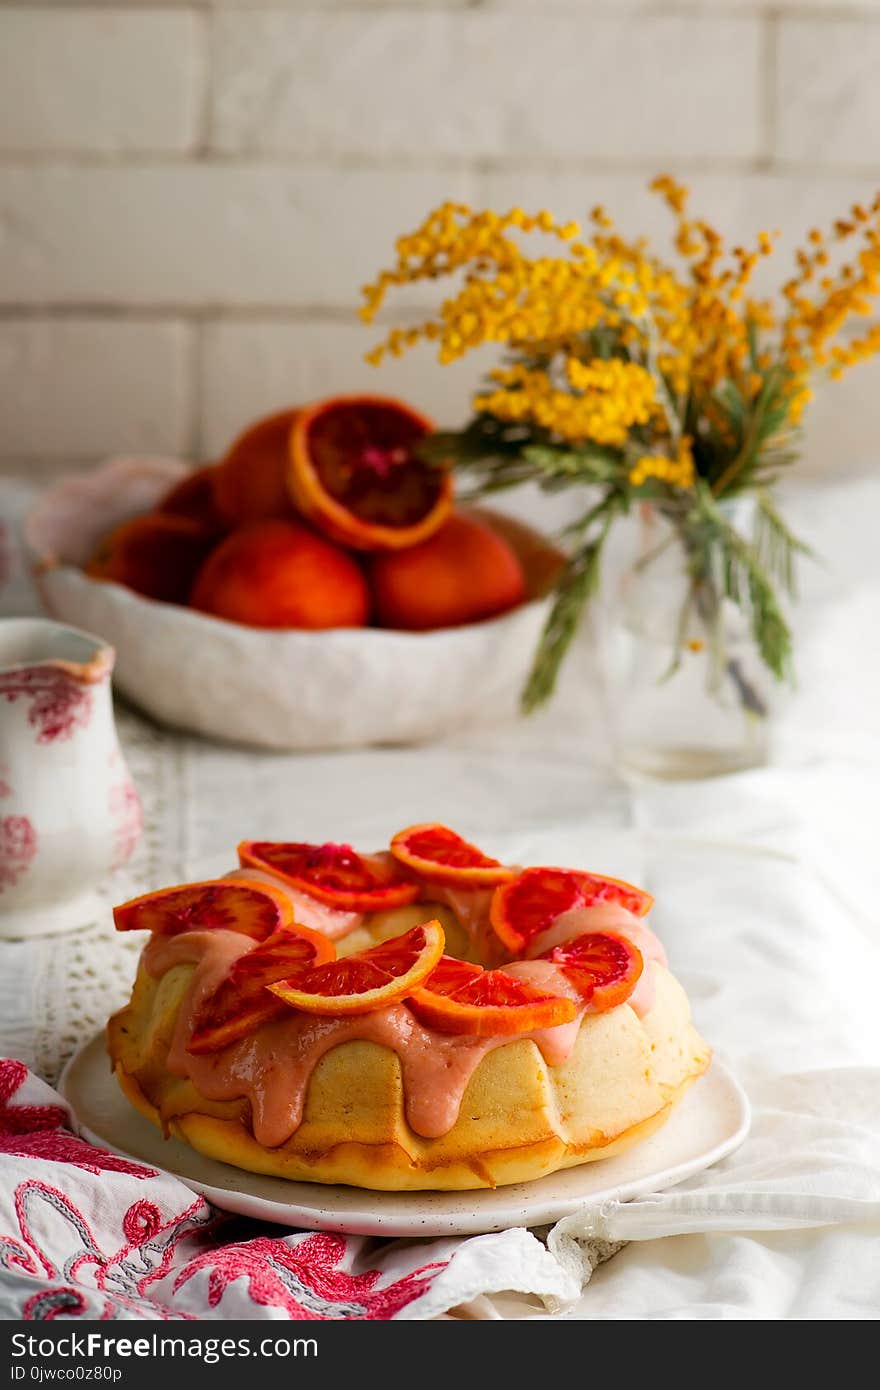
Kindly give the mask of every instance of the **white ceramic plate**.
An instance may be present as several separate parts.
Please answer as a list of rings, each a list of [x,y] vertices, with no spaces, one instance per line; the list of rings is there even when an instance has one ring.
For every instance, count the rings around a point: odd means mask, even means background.
[[[533,1182],[484,1191],[450,1192],[376,1192],[358,1188],[294,1182],[250,1173],[204,1157],[179,1140],[163,1140],[159,1132],[129,1105],[111,1073],[102,1033],[81,1049],[66,1067],[59,1086],[77,1117],[83,1137],[118,1154],[167,1170],[221,1209],[288,1226],[389,1237],[471,1235],[516,1227],[550,1224],[588,1204],[627,1199],[669,1187],[720,1160],[740,1145],[749,1130],[750,1110],[747,1097],[730,1072],[717,1059],[690,1090],[660,1132],[621,1155],[556,1173]]]

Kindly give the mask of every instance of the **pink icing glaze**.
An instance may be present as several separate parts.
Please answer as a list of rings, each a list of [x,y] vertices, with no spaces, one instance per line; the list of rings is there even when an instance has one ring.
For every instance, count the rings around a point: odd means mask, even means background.
[[[534,1040],[549,1066],[564,1063],[574,1047],[583,1009],[573,1023],[525,1034],[482,1038],[438,1033],[421,1025],[404,1003],[348,1019],[335,1019],[296,1012],[260,1028],[255,1034],[214,1055],[197,1057],[186,1051],[195,1012],[238,957],[255,947],[250,939],[234,933],[215,931],[152,939],[143,953],[146,970],[156,976],[184,961],[196,966],[188,994],[180,1009],[167,1064],[173,1074],[189,1078],[202,1094],[213,1100],[249,1099],[255,1138],[266,1147],[277,1147],[293,1134],[301,1122],[309,1078],[321,1057],[335,1046],[354,1039],[372,1041],[392,1049],[400,1059],[407,1121],[415,1132],[426,1138],[440,1137],[454,1127],[468,1082],[482,1058],[495,1048],[522,1037]],[[576,997],[560,972],[547,962],[520,962],[515,969],[523,977]]]
[[[643,1017],[653,1005],[655,994],[654,962],[665,967],[667,963],[666,953],[660,941],[643,919],[616,903],[606,902],[573,909],[557,918],[553,925],[534,939],[529,950],[530,956],[538,956],[579,934],[585,933],[611,931],[624,936],[638,948],[644,959],[643,972],[628,1002],[639,1018]]]
[[[431,881],[423,885],[425,899],[447,906],[452,910],[462,927],[472,940],[478,940],[488,924],[490,906],[493,893],[493,888],[469,888],[458,885]]]
[[[363,914],[336,909],[285,882],[277,876],[268,872],[247,867],[231,871],[226,877],[242,878],[256,882],[262,882],[281,890],[290,901],[296,921],[305,926],[321,931],[333,941],[347,935],[363,922]]]

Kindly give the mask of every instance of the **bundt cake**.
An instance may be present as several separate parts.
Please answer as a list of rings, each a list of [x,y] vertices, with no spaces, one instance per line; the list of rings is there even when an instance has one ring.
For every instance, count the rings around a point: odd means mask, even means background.
[[[130,1002],[108,1024],[108,1047],[120,1085],[137,1110],[202,1153],[246,1170],[293,1179],[390,1190],[483,1188],[519,1182],[614,1154],[655,1131],[710,1059],[710,1050],[692,1025],[688,997],[667,966],[664,950],[645,920],[653,901],[647,893],[621,881],[576,869],[506,867],[441,825],[412,826],[393,838],[389,852],[361,856],[349,846],[247,841],[239,847],[240,867],[222,880],[163,888],[115,909],[119,930],[149,929]]]

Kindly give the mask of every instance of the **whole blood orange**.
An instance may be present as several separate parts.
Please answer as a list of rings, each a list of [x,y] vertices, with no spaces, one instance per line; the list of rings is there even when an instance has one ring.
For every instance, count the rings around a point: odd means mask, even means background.
[[[322,933],[310,931],[297,924],[292,928],[281,928],[257,947],[235,961],[226,977],[201,1005],[195,1018],[187,1050],[197,1055],[215,1052],[250,1034],[256,1027],[286,1013],[286,1005],[268,990],[269,985],[283,979],[294,979],[310,970],[335,958],[335,947]]]
[[[491,927],[511,953],[520,954],[534,937],[548,928],[563,913],[578,907],[587,907],[600,902],[614,902],[639,916],[645,916],[654,902],[650,894],[624,881],[582,871],[550,867],[533,867],[525,870],[509,882],[498,887],[493,896],[490,912]]]
[[[420,877],[431,881],[459,884],[465,887],[487,887],[506,881],[516,876],[516,870],[507,868],[498,861],[486,855],[449,828],[438,823],[428,823],[409,827],[397,833],[391,841],[391,852],[397,859]]]
[[[227,620],[254,627],[320,629],[364,626],[370,610],[367,584],[355,559],[296,521],[266,520],[241,527],[221,542],[197,576],[190,598],[191,607]]]
[[[220,930],[235,931],[258,940],[264,940],[279,929],[293,923],[293,911],[289,900],[284,893],[268,885],[226,879],[173,886],[139,896],[113,908],[115,928],[120,931],[145,930],[168,936],[196,930]]]
[[[593,1012],[604,1011],[624,1002],[630,997],[643,971],[643,957],[635,944],[618,933],[603,932],[581,934],[553,948],[541,957],[561,966],[565,975],[576,987]]]
[[[413,991],[409,1004],[416,1016],[429,1027],[441,1032],[473,1034],[484,1036],[514,1034],[557,1026],[573,1020],[578,1010],[572,1000],[537,988],[501,970],[485,970],[480,966],[444,956],[422,986]]]
[[[494,617],[524,601],[526,589],[522,566],[512,548],[485,523],[461,512],[450,517],[432,537],[409,549],[376,556],[372,561],[371,577],[377,617],[383,626],[408,630],[425,630],[458,626]]]
[[[349,845],[329,843],[320,845],[298,842],[243,841],[237,848],[241,865],[269,872],[331,907],[358,913],[384,910],[407,905],[415,900],[419,891],[418,886],[392,858],[362,856]]]
[[[438,921],[432,919],[380,944],[309,971],[305,974],[269,986],[270,990],[287,1004],[306,1012],[335,1016],[372,1012],[405,997],[427,979],[442,956],[445,940],[443,929]]]
[[[209,531],[219,534],[227,528],[216,507],[215,494],[215,481],[218,471],[216,465],[206,465],[191,472],[172,488],[163,498],[156,509],[159,513],[182,516],[198,522]]]
[[[451,509],[453,486],[450,473],[420,460],[414,451],[418,441],[433,429],[426,418],[396,400],[365,396],[337,398],[321,402],[299,411],[290,433],[289,491],[297,507],[320,530],[339,543],[361,550],[396,550],[414,545],[435,532]]]
[[[216,535],[195,520],[181,515],[150,513],[122,523],[105,536],[84,570],[93,579],[119,583],[148,598],[171,603],[185,603],[197,573],[216,544]]]
[[[290,431],[297,412],[291,408],[259,420],[246,429],[233,443],[218,466],[215,484],[216,503],[221,516],[231,526],[268,518],[291,516],[294,511],[287,485]]]

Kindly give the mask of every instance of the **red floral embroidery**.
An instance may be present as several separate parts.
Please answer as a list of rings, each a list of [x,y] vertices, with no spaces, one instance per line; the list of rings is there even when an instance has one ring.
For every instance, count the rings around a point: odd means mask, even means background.
[[[255,1309],[269,1309],[292,1319],[388,1319],[424,1293],[447,1261],[432,1262],[384,1284],[378,1268],[352,1274],[350,1244],[342,1236],[319,1233],[279,1236],[262,1233],[278,1229],[217,1215],[201,1196],[183,1202],[162,1175],[122,1160],[78,1140],[64,1128],[68,1112],[58,1104],[10,1104],[29,1077],[20,1061],[0,1060],[0,1152],[74,1164],[78,1170],[102,1175],[100,1194],[93,1179],[83,1179],[71,1190],[84,1196],[83,1206],[43,1177],[8,1180],[0,1167],[0,1210],[12,1214],[11,1228],[0,1228],[0,1282],[9,1270],[18,1315],[23,1319],[135,1317],[166,1320],[198,1318],[201,1289],[192,1282],[203,1271],[207,1277],[207,1309],[219,1308],[232,1284],[237,1287],[218,1314],[235,1315],[243,1298]],[[121,1180],[102,1176],[112,1164],[118,1172],[154,1180],[147,1195],[127,1203]],[[227,1242],[231,1233],[241,1233],[242,1225],[256,1233],[253,1239]],[[34,1289],[26,1296],[17,1293],[22,1283]]]
[[[58,1287],[34,1295],[25,1302],[22,1311],[22,1320],[51,1320],[60,1316],[68,1317],[88,1315],[87,1301],[81,1292],[69,1287]]]
[[[349,1274],[339,1267],[346,1254],[346,1239],[333,1234],[316,1233],[289,1240],[260,1237],[244,1243],[232,1244],[199,1256],[181,1271],[174,1284],[175,1293],[201,1270],[209,1269],[208,1306],[216,1307],[230,1283],[246,1277],[251,1301],[257,1305],[284,1308],[291,1320],[346,1318],[365,1320],[387,1319],[422,1293],[443,1264],[428,1264],[390,1285],[376,1289],[380,1274],[374,1270],[358,1275]]]
[[[37,742],[42,745],[70,738],[77,728],[85,728],[90,721],[92,710],[92,693],[89,687],[57,667],[47,666],[13,671],[0,675],[0,695],[12,704],[21,698],[31,701],[27,722],[37,730]]]
[[[146,1200],[136,1201],[128,1210],[123,1219],[123,1231],[130,1242],[136,1244],[155,1235],[162,1225],[162,1218],[159,1209],[152,1203]]]
[[[103,1171],[119,1172],[141,1179],[156,1176],[156,1170],[136,1164],[80,1140],[67,1129],[68,1115],[63,1107],[26,1105],[12,1106],[7,1103],[27,1078],[27,1069],[19,1062],[4,1059],[0,1064],[0,1153],[71,1164],[95,1175]]]
[[[127,776],[123,782],[111,787],[109,794],[109,810],[113,822],[114,848],[113,869],[117,869],[127,862],[137,845],[143,828],[143,813],[139,796],[131,778]]]
[[[0,892],[6,887],[14,886],[29,867],[37,851],[37,833],[30,820],[22,816],[0,817]]]

